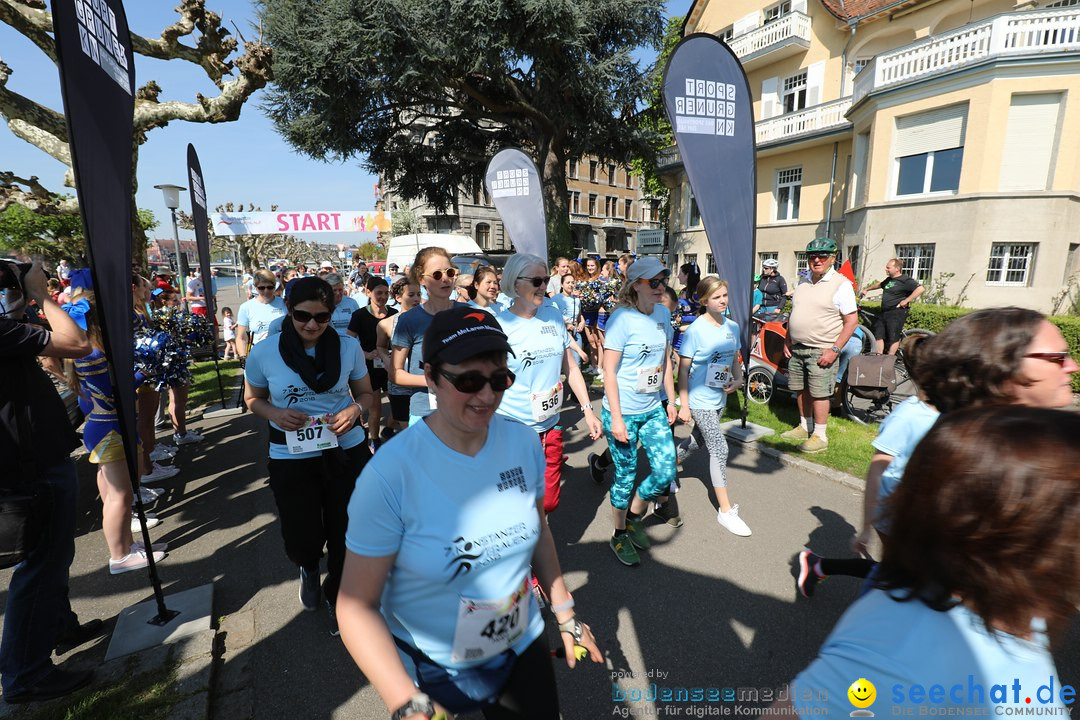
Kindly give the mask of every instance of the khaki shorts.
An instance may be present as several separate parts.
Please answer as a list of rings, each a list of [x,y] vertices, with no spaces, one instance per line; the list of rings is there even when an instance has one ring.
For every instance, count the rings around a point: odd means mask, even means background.
[[[817,363],[825,349],[797,345],[792,348],[792,356],[788,364],[789,382],[789,389],[793,391],[801,391],[808,388],[812,397],[816,399],[830,398],[834,391],[837,369],[836,360],[827,368],[820,367]]]

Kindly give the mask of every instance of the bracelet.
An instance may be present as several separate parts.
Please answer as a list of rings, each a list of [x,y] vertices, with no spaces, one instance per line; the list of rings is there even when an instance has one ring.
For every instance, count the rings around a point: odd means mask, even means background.
[[[558,629],[560,633],[564,633],[572,635],[575,643],[579,644],[583,637],[583,625],[575,616],[569,620],[558,625]]]
[[[573,596],[571,594],[568,600],[562,603],[550,607],[552,613],[557,614],[574,608],[575,604]]]
[[[362,414],[364,410],[363,406],[359,403],[359,401],[354,400],[352,404],[358,407]]]

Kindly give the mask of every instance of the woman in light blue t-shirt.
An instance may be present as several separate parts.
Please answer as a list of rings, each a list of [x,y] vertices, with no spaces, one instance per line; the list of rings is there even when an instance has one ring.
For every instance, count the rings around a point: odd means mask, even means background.
[[[661,405],[661,390],[667,398],[675,397],[670,355],[672,332],[670,311],[661,303],[669,271],[655,258],[645,257],[631,264],[616,307],[606,325],[603,364],[604,390],[602,421],[615,467],[615,475],[609,491],[615,530],[609,544],[619,561],[626,565],[637,565],[641,561],[637,549],[648,549],[651,545],[641,523],[650,503],[666,503],[669,487],[675,478],[675,448],[670,426],[676,421],[674,404]],[[651,467],[650,472],[634,492],[639,441],[644,448]]]
[[[500,284],[497,271],[492,266],[480,265],[475,272],[471,283],[467,288],[468,299],[467,304],[496,315],[505,310],[506,306],[497,299],[500,294]]]
[[[371,402],[372,392],[362,350],[356,338],[339,336],[330,326],[334,302],[333,290],[324,280],[315,277],[296,280],[289,293],[289,313],[280,333],[253,347],[245,366],[245,400],[252,413],[269,421],[269,481],[277,505],[287,557],[300,568],[299,597],[304,610],[316,610],[320,593],[319,567],[324,545],[327,550],[327,574],[322,586],[329,615],[331,635],[337,635],[335,605],[345,551],[346,507],[357,477],[370,457],[363,428],[359,423],[364,407]]]
[[[550,601],[571,669],[587,650],[595,663],[603,659],[588,627],[575,618],[574,602],[565,584],[544,510],[544,459],[533,430],[496,412],[516,377],[507,369],[508,341],[495,317],[479,309],[459,305],[433,316],[422,344],[423,373],[438,403],[431,413],[383,446],[364,470],[349,504],[348,552],[338,608],[344,644],[395,718],[432,717],[442,708],[461,714],[479,710],[487,717],[505,719],[558,720],[558,697],[552,663],[536,598],[531,588],[532,576]]]
[[[255,273],[254,284],[257,293],[256,297],[243,303],[238,310],[236,345],[239,356],[245,359],[251,347],[268,337],[270,322],[286,313],[285,302],[274,294],[278,284],[276,276],[268,270],[260,270]]]
[[[739,516],[739,506],[731,504],[727,490],[726,469],[728,446],[720,423],[728,395],[739,387],[742,374],[741,364],[738,359],[740,331],[737,324],[724,316],[728,306],[728,283],[713,275],[701,280],[694,292],[706,311],[685,330],[679,351],[679,419],[685,423],[695,420],[693,435],[706,445],[709,453],[711,481],[718,505],[717,522],[736,536],[750,536],[751,530]],[[690,454],[691,438],[687,438],[678,448],[683,459]]]

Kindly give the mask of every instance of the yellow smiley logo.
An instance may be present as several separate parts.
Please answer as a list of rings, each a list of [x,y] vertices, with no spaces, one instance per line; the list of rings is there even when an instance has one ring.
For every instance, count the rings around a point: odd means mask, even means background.
[[[865,709],[872,705],[876,699],[876,689],[874,685],[864,678],[860,678],[849,687],[848,692],[848,697],[851,704],[857,708]]]

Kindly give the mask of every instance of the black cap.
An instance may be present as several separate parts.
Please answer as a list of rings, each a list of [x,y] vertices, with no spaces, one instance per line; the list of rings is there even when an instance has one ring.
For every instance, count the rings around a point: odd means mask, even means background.
[[[513,354],[505,334],[495,317],[484,310],[457,303],[453,308],[436,314],[424,335],[422,351],[424,363],[433,363],[437,360],[448,364],[458,364],[480,354],[492,351],[504,351]]]

